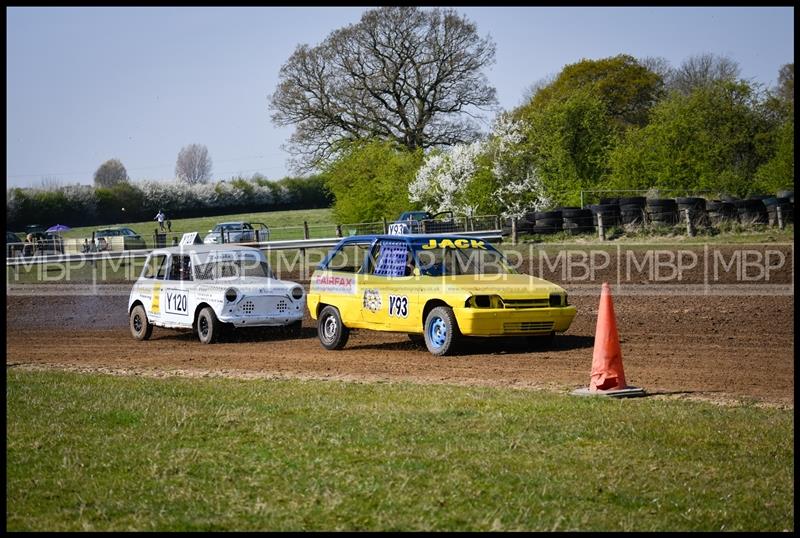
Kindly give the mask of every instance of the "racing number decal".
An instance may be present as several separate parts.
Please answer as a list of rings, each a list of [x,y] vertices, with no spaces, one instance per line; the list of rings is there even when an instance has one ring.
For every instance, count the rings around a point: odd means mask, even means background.
[[[407,296],[401,296],[389,295],[389,316],[405,318],[408,316],[408,300]]]
[[[183,315],[188,315],[187,310],[187,304],[188,302],[186,293],[171,291],[167,290],[165,293],[166,299],[165,312],[167,313]]]

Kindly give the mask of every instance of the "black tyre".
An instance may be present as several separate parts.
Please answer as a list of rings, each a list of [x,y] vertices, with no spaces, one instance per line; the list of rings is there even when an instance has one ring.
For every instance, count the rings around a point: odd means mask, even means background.
[[[619,203],[619,198],[602,198],[598,201],[600,205],[618,205]]]
[[[627,206],[644,207],[646,203],[646,197],[623,197],[619,199],[618,203],[620,207]]]
[[[338,350],[343,348],[349,339],[350,329],[343,325],[340,314],[337,308],[329,305],[324,307],[319,316],[318,321],[318,337],[323,347],[329,350]]]
[[[654,208],[659,207],[676,208],[677,204],[674,199],[647,199],[646,206],[650,208],[650,207]]]
[[[567,210],[562,210],[562,216],[565,221],[569,219],[574,219],[587,218],[591,219],[592,213],[590,209],[571,209]]]
[[[424,337],[426,346],[431,354],[438,356],[442,356],[450,354],[454,349],[456,343],[460,335],[454,313],[451,308],[444,306],[433,308],[426,317],[424,328]]]
[[[561,211],[545,211],[541,212],[535,212],[534,215],[536,221],[544,219],[561,219],[562,215]]]
[[[132,336],[137,340],[147,340],[152,336],[153,325],[149,323],[144,307],[141,305],[136,305],[132,310],[130,315],[129,324]]]
[[[222,325],[219,321],[211,307],[204,307],[198,314],[196,326],[197,334],[200,341],[205,344],[210,344],[218,341],[223,331]]]

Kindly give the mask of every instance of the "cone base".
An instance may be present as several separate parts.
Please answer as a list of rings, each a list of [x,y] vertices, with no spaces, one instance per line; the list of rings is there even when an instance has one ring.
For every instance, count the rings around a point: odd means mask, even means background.
[[[646,392],[644,389],[636,387],[627,387],[623,389],[618,389],[602,391],[592,391],[587,386],[573,391],[569,394],[580,396],[595,396],[618,397],[616,398],[625,397],[636,397],[645,396]]]

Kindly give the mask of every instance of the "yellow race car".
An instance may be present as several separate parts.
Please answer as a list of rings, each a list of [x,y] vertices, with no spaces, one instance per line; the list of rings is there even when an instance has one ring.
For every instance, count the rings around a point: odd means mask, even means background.
[[[568,329],[576,313],[575,307],[568,304],[566,290],[545,280],[516,272],[510,267],[501,253],[484,240],[456,235],[371,235],[345,238],[329,252],[312,276],[307,302],[312,317],[318,320],[318,336],[323,347],[330,350],[344,348],[352,328],[408,333],[412,341],[425,344],[433,355],[451,354],[460,336],[490,337],[501,336],[526,336],[533,340],[551,341],[555,334]]]

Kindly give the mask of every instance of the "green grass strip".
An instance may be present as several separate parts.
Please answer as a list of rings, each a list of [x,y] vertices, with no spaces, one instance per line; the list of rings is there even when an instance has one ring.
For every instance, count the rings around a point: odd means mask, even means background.
[[[54,372],[24,372],[7,369],[7,530],[706,530],[793,530],[793,411],[655,399],[609,400],[521,390],[404,384],[363,384],[339,382],[168,378],[163,380]]]

